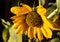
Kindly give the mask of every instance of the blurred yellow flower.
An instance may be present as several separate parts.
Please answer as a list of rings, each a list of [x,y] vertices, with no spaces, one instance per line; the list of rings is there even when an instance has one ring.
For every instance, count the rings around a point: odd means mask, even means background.
[[[13,24],[12,28],[15,28],[16,30],[17,35],[18,34],[22,34],[26,32],[27,30],[28,36],[30,39],[34,38],[38,38],[40,41],[44,39],[43,36],[47,39],[50,38],[52,38],[52,31],[53,30],[60,30],[60,29],[54,28],[55,26],[53,22],[52,22],[43,15],[45,15],[47,11],[46,10],[43,6],[39,5],[41,6],[37,6],[35,11],[33,11],[31,7],[27,5],[22,3],[21,5],[23,6],[15,6],[11,8],[11,12],[17,15],[14,16],[10,18],[12,19],[14,24]],[[51,30],[51,29],[52,29],[52,30]]]

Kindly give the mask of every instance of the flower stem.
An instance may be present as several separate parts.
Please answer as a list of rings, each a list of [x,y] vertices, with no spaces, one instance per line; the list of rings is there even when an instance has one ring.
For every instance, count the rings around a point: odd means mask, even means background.
[[[38,4],[41,5],[40,0],[38,0]]]
[[[32,10],[35,11],[35,0],[33,4]]]
[[[58,10],[59,9],[55,9],[51,14],[47,16],[48,19],[55,15],[55,14]]]
[[[18,7],[20,5],[20,1],[18,1]]]
[[[20,4],[21,0],[18,0],[18,4],[16,5],[20,6]]]
[[[38,39],[36,39],[36,42],[38,42]]]
[[[28,42],[31,42],[31,39],[29,39]]]

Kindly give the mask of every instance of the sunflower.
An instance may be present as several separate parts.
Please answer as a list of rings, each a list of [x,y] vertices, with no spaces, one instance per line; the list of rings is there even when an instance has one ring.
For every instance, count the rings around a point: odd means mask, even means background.
[[[23,34],[27,31],[28,36],[30,39],[35,38],[36,39],[37,37],[40,41],[44,39],[45,36],[46,39],[51,38],[52,38],[52,30],[60,30],[60,29],[56,28],[55,29],[55,24],[45,17],[46,12],[47,13],[46,9],[42,6],[40,5],[35,8],[35,11],[33,11],[31,7],[26,4],[23,4],[23,3],[19,6],[15,6],[11,8],[11,12],[15,14],[15,16],[12,16],[11,19],[12,19],[14,24],[13,24],[12,28],[16,29],[16,33],[19,34]],[[43,38],[43,36],[44,36],[44,37]]]

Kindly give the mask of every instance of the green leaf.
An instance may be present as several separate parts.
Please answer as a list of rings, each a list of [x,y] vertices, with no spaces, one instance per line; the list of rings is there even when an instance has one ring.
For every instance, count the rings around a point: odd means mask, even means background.
[[[56,0],[58,11],[59,13],[60,11],[60,0]]]
[[[10,36],[8,42],[22,42],[22,35],[16,34],[15,30],[16,31],[15,29],[9,29]]]
[[[45,4],[45,0],[39,0],[39,5],[44,5]]]
[[[59,38],[55,38],[50,41],[51,42],[60,42],[60,39]]]
[[[47,16],[53,12],[56,8],[56,6],[51,6],[47,8],[47,15],[45,16]]]
[[[13,25],[8,21],[5,21],[4,19],[1,19],[2,23],[3,24],[5,28],[9,28]]]
[[[58,33],[56,34],[60,36],[60,32],[56,32]]]
[[[5,28],[2,33],[2,37],[4,42],[8,42],[7,41],[9,37],[9,30],[6,28]]]

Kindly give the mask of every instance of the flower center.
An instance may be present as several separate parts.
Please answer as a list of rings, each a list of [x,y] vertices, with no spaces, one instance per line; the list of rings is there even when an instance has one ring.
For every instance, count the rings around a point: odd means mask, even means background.
[[[37,14],[38,13],[31,11],[33,12],[28,13],[27,17],[26,18],[26,22],[28,25],[29,26],[34,26],[32,27],[36,26],[40,26],[43,22],[41,16]]]

